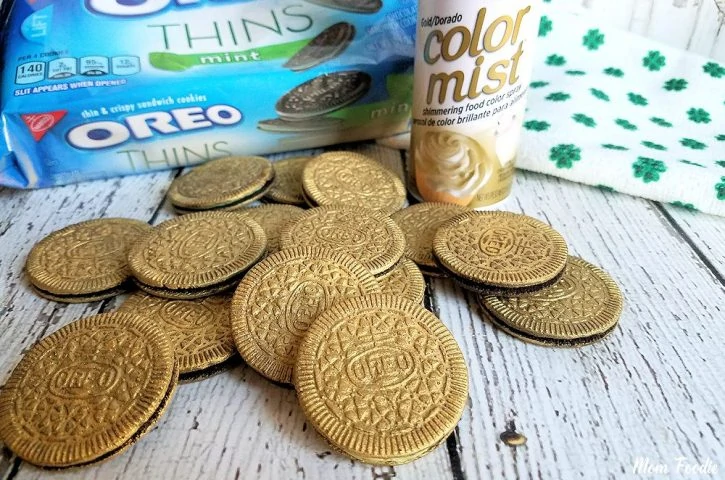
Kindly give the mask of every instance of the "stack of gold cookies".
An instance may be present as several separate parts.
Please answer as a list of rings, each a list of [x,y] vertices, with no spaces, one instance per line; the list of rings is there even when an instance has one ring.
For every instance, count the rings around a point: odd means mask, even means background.
[[[605,272],[580,258],[570,256],[565,240],[551,226],[529,216],[499,211],[480,212],[444,203],[421,203],[406,207],[406,190],[397,175],[360,153],[339,151],[272,162],[260,157],[231,157],[209,162],[174,181],[167,196],[180,216],[153,227],[131,219],[99,219],[72,225],[49,235],[32,249],[25,267],[30,282],[37,294],[58,302],[100,301],[138,287],[115,312],[82,319],[63,327],[28,350],[0,394],[0,439],[24,460],[50,469],[85,465],[116,455],[143,436],[163,413],[179,383],[202,379],[240,363],[240,359],[271,381],[295,387],[302,410],[316,430],[337,450],[362,462],[391,465],[409,462],[429,452],[451,433],[461,416],[468,396],[468,373],[462,351],[445,325],[422,305],[426,289],[423,275],[447,277],[476,294],[484,317],[500,329],[527,342],[552,346],[579,346],[597,341],[615,329],[622,307],[621,291]],[[246,208],[261,198],[267,205]]]
[[[550,346],[582,346],[601,339],[614,330],[622,310],[623,301],[621,292],[616,284],[606,272],[580,258],[569,256],[567,244],[562,236],[550,226],[529,216],[503,211],[467,211],[455,205],[436,203],[420,203],[394,213],[392,217],[402,229],[407,242],[406,255],[417,263],[425,275],[450,277],[462,287],[476,293],[484,317],[501,330],[527,342]]]
[[[174,180],[167,197],[179,216],[152,227],[131,219],[100,219],[73,225],[48,236],[32,249],[25,266],[31,285],[42,297],[61,302],[97,301],[136,289],[115,312],[81,319],[64,327],[32,347],[18,365],[0,394],[0,438],[23,460],[48,468],[65,468],[91,464],[120,453],[144,435],[165,411],[178,384],[202,379],[239,363],[241,359],[271,381],[294,386],[309,422],[339,451],[364,462],[390,465],[409,462],[429,452],[449,435],[462,415],[468,392],[468,376],[463,354],[447,327],[423,306],[425,279],[415,262],[404,255],[408,247],[402,229],[389,217],[407,204],[404,186],[396,175],[369,157],[354,152],[329,152],[316,157],[291,158],[273,164],[259,157],[232,157],[209,162]],[[78,412],[92,416],[93,422],[82,422]],[[246,208],[261,197],[267,205]]]

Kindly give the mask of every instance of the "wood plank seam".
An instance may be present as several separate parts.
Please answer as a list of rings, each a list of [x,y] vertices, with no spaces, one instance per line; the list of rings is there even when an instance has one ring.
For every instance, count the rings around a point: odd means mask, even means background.
[[[687,244],[706,268],[721,285],[725,288],[725,278],[718,270],[701,249],[664,207],[660,202],[652,202],[654,207],[667,222]]]
[[[12,467],[6,478],[6,480],[13,480],[17,475],[19,471],[22,461],[19,457],[15,456],[14,457],[12,461]]]
[[[454,480],[465,480],[466,478],[465,474],[463,473],[460,455],[460,445],[458,438],[459,427],[457,425],[449,436],[446,441],[446,446],[451,464],[451,472]]]
[[[725,17],[725,0],[714,0],[717,7],[721,16],[721,19],[724,15]]]
[[[446,440],[446,447],[450,463],[450,467],[453,480],[465,480],[466,477],[462,469],[462,463],[460,455],[461,452],[458,440],[458,425]],[[433,293],[433,286],[429,278],[426,277],[426,286],[424,300],[425,308],[432,312],[438,317],[440,317],[439,309],[437,307]],[[470,405],[469,401],[466,402]]]
[[[692,44],[697,30],[697,22],[696,22],[694,27],[690,33],[685,49],[685,50],[689,50],[692,48]],[[701,2],[697,7],[697,13],[696,17],[699,21],[701,11],[702,11],[703,6],[704,2]]]
[[[160,200],[159,204],[156,207],[149,219],[148,222],[150,225],[154,225],[156,220],[163,209],[166,202],[166,194]],[[172,182],[181,175],[184,169],[179,167],[174,173],[172,180]]]

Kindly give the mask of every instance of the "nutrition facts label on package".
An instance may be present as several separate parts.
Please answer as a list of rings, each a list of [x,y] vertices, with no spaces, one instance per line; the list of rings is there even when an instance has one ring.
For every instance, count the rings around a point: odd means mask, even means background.
[[[62,80],[79,75],[89,77],[94,77],[108,75],[127,76],[137,74],[141,71],[140,60],[138,56],[117,56],[113,57],[97,56],[86,56],[84,57],[68,57],[58,58],[47,62],[39,61],[33,61],[21,64],[16,69],[15,83],[19,85],[31,84],[47,80]]]

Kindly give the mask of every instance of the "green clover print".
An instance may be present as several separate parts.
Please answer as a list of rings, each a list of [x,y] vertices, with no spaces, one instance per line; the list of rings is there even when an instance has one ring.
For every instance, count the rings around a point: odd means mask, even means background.
[[[695,166],[701,168],[706,168],[705,166],[699,163],[684,159],[682,159],[678,162],[692,166]]]
[[[550,151],[550,160],[554,162],[558,168],[572,168],[574,162],[581,160],[581,149],[572,144],[559,144],[559,145],[552,147]]]
[[[664,173],[667,169],[664,163],[661,161],[645,157],[638,157],[637,161],[633,163],[634,177],[643,179],[643,182],[647,183],[659,181],[661,173]]]
[[[725,176],[724,176],[720,178],[720,182],[715,185],[715,187],[717,194],[717,199],[720,200],[725,200]]]
[[[721,78],[725,76],[725,67],[722,66],[714,62],[709,62],[703,66],[703,71],[708,74],[714,78]]]
[[[563,66],[566,62],[566,61],[565,57],[556,54],[552,54],[547,57],[545,63],[550,66]]]
[[[624,77],[624,73],[621,69],[612,67],[607,67],[603,72],[607,75],[618,78]]]
[[[550,84],[548,83],[550,82],[542,81],[535,81],[530,84],[531,88],[542,88]]]
[[[626,147],[614,144],[603,144],[602,147],[606,149],[620,151],[626,151],[630,149]]]
[[[552,30],[553,26],[553,22],[545,15],[541,17],[538,35],[541,37],[545,37]]]
[[[703,150],[707,148],[707,145],[703,143],[693,139],[689,138],[682,138],[680,141],[681,144],[686,147],[695,150]]]
[[[705,110],[701,108],[690,108],[687,113],[689,120],[696,123],[704,123],[706,124],[711,122],[710,114]]]
[[[576,122],[586,126],[592,128],[596,126],[596,122],[593,118],[586,115],[582,113],[577,113],[572,116],[572,119]]]
[[[644,57],[642,62],[644,67],[652,71],[659,71],[666,63],[666,58],[658,51],[652,50]]]
[[[716,161],[715,163],[720,166],[724,168],[725,168],[725,160],[718,160],[720,161]]]
[[[625,119],[616,119],[615,122],[617,125],[627,130],[633,131],[638,129],[638,127],[632,123]]]
[[[668,91],[681,91],[687,88],[688,82],[684,79],[680,79],[674,78],[669,80],[664,84],[663,88]]]
[[[633,104],[639,106],[646,106],[648,105],[648,101],[644,96],[630,92],[631,93],[627,93],[629,101]]]
[[[673,124],[662,118],[658,117],[653,117],[649,120],[653,123],[659,126],[668,128],[673,126]]]
[[[671,205],[686,209],[692,211],[697,211],[697,209],[693,204],[689,203],[684,203],[680,201],[674,201],[670,203],[672,204]]]
[[[604,44],[604,34],[597,29],[591,29],[584,36],[582,40],[583,45],[590,51],[598,50],[600,46]]]
[[[531,120],[524,123],[523,125],[525,129],[533,131],[544,131],[549,129],[550,125],[548,122],[544,121]]]
[[[720,134],[715,137],[717,141],[725,141],[725,134]]]
[[[564,92],[556,92],[549,94],[545,99],[547,100],[559,102],[568,100],[570,97],[570,95]]]
[[[609,102],[610,98],[606,93],[601,90],[595,88],[591,88],[590,91],[592,95],[596,98],[600,100]]]
[[[650,148],[655,150],[664,151],[668,149],[664,146],[650,141],[642,141],[641,144],[646,147]]]

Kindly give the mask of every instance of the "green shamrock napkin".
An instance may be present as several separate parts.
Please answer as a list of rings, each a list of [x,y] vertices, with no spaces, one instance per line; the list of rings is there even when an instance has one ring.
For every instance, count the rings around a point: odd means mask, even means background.
[[[548,5],[541,20],[537,49],[538,60],[529,92],[527,112],[518,163],[520,168],[539,172],[709,213],[725,216],[725,66],[703,57],[668,47],[630,33],[589,24],[586,17],[560,12]]]

